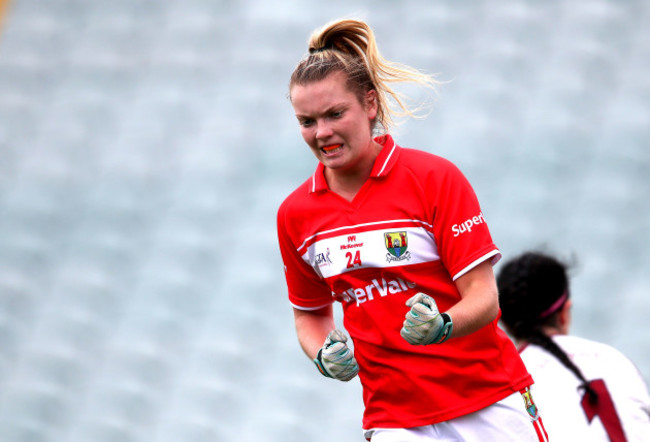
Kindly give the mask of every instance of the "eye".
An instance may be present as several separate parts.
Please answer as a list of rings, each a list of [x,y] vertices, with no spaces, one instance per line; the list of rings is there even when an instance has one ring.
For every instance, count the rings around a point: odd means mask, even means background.
[[[299,119],[299,122],[300,126],[304,127],[308,127],[312,125],[313,125],[314,120],[310,119]]]
[[[344,112],[345,111],[339,110],[341,111],[333,111],[331,114],[332,118],[341,118],[343,116]]]

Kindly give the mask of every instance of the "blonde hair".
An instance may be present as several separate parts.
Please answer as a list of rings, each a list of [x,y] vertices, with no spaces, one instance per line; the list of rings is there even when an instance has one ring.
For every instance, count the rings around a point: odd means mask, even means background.
[[[413,82],[436,91],[436,86],[440,83],[431,76],[411,67],[386,60],[379,52],[372,29],[363,21],[351,19],[344,19],[331,22],[313,32],[309,40],[309,55],[300,61],[292,74],[289,85],[290,90],[295,85],[301,85],[320,80],[335,72],[343,72],[347,78],[347,87],[356,94],[362,104],[367,91],[373,90],[377,91],[378,111],[375,121],[384,131],[388,131],[396,122],[394,117],[404,117],[419,118],[423,105],[413,106],[407,104],[408,97],[390,87],[391,83]]]

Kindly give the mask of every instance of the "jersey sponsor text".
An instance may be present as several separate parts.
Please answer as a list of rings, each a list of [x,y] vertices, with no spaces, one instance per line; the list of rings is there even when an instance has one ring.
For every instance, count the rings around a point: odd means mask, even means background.
[[[381,298],[391,294],[402,293],[414,288],[416,284],[412,282],[399,278],[387,281],[384,277],[379,280],[374,278],[371,283],[361,287],[351,288],[338,293],[332,292],[332,295],[335,300],[348,303],[356,300],[357,306],[368,301],[374,300],[377,295]]]
[[[456,237],[466,232],[471,232],[473,226],[485,223],[485,221],[482,212],[478,215],[473,217],[466,220],[459,224],[452,225],[452,230],[454,234],[453,236]]]

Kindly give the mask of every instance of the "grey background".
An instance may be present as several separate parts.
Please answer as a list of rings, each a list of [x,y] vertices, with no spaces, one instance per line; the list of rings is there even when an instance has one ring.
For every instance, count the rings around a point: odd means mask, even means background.
[[[647,381],[650,377],[649,307],[650,149],[650,3],[642,0],[510,1],[376,1],[286,2],[212,0],[150,1],[13,0],[0,33],[0,441],[361,441],[361,391],[357,380],[346,385],[320,377],[297,345],[275,235],[275,210],[286,195],[312,173],[316,162],[301,138],[286,95],[289,75],[305,51],[310,31],[332,19],[350,15],[370,22],[384,56],[436,74],[445,82],[427,120],[406,122],[393,134],[400,144],[440,154],[457,163],[474,185],[495,240],[507,258],[527,248],[541,246],[580,260],[573,280],[575,334],[615,345],[635,362]]]

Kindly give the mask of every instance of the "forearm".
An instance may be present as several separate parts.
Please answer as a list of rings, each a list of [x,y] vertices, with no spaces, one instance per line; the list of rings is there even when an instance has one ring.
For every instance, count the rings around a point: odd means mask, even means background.
[[[325,340],[329,332],[335,329],[332,306],[328,306],[322,309],[311,311],[298,310],[294,308],[294,317],[296,330],[299,342],[304,352],[310,359],[314,359]]]
[[[471,300],[467,298],[465,298],[445,312],[452,318],[454,326],[452,337],[459,337],[468,335],[478,330],[491,322],[497,317],[498,311],[498,304]],[[484,296],[487,296],[487,292],[483,292]]]
[[[493,321],[498,316],[498,293],[491,264],[485,261],[465,275],[461,276],[456,282],[457,287],[461,295],[461,300],[447,311],[453,321],[454,326],[452,337],[460,337],[473,333]]]

